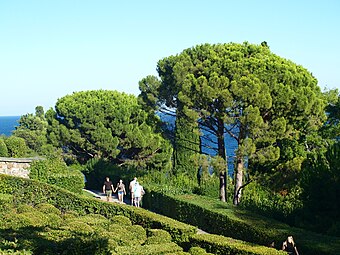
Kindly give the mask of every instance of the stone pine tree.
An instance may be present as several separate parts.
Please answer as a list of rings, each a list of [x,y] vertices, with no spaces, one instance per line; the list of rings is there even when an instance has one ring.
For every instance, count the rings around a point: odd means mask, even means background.
[[[90,159],[95,158],[99,158],[109,160],[118,165],[131,165],[140,167],[146,169],[162,169],[170,167],[171,146],[161,135],[158,131],[158,126],[159,120],[155,115],[151,115],[147,112],[139,105],[135,96],[115,91],[99,90],[95,91],[83,91],[64,96],[58,100],[55,107],[55,111],[51,109],[45,114],[49,123],[48,130],[48,139],[54,146],[58,146],[73,155],[81,162],[85,162]]]
[[[224,135],[228,133],[238,144],[236,155],[234,174],[234,204],[237,205],[240,201],[242,188],[244,187],[244,174],[245,160],[264,163],[277,160],[280,156],[280,149],[276,142],[280,139],[302,139],[306,133],[319,127],[324,119],[324,101],[316,80],[306,69],[272,53],[267,44],[258,45],[229,43],[212,45],[206,44],[184,50],[181,54],[162,59],[158,64],[158,72],[162,81],[159,89],[165,102],[171,101],[175,98],[183,104],[184,113],[193,120],[200,120],[208,130],[215,134],[218,140],[218,153],[221,158],[226,158],[225,153]]]
[[[153,111],[159,112],[166,116],[171,116],[176,119],[175,124],[174,134],[170,137],[172,141],[174,149],[173,154],[173,162],[174,160],[173,171],[175,175],[183,174],[197,181],[198,169],[197,164],[194,163],[196,156],[200,151],[200,146],[198,125],[197,121],[191,119],[184,112],[183,104],[178,100],[177,95],[176,88],[178,88],[174,79],[170,80],[159,79],[154,76],[148,76],[140,81],[139,84],[140,92],[139,99],[144,108]],[[161,77],[167,78],[167,72],[173,68],[171,61],[167,61],[168,66],[163,69],[163,64],[160,62],[158,66],[158,71]],[[170,93],[175,96],[169,99],[169,92]],[[167,91],[167,89],[172,89],[172,92]]]

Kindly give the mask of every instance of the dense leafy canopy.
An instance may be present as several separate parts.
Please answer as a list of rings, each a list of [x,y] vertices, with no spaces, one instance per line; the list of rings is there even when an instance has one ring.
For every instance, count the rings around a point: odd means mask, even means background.
[[[236,192],[241,188],[243,176],[242,172],[245,156],[253,162],[265,163],[275,161],[280,158],[280,150],[279,141],[283,139],[303,140],[308,132],[315,130],[321,125],[324,119],[324,103],[316,80],[306,69],[276,55],[271,52],[266,44],[258,46],[247,43],[242,44],[231,43],[212,45],[206,44],[187,49],[177,56],[171,56],[158,61],[158,72],[161,79],[160,84],[148,77],[141,95],[146,104],[150,105],[155,102],[157,106],[178,107],[179,104],[183,104],[183,111],[187,117],[196,121],[200,120],[211,133],[215,134],[218,141],[218,154],[225,159],[224,136],[226,132],[237,141],[238,145],[236,165]]]
[[[67,150],[81,161],[86,161],[92,158],[99,158],[108,159],[119,165],[130,164],[146,167],[160,168],[165,167],[169,164],[169,155],[171,150],[169,145],[157,131],[156,127],[159,120],[142,109],[133,95],[129,95],[115,91],[97,90],[99,91],[86,91],[74,93],[66,96],[58,100],[55,107],[56,111],[51,109],[46,113],[49,124],[48,135],[50,142],[56,146],[62,147]]]

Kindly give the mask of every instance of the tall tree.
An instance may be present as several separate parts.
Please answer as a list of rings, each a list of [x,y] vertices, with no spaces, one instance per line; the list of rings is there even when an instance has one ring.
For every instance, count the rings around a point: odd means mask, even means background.
[[[175,174],[184,174],[197,182],[198,170],[197,164],[193,164],[198,153],[199,155],[200,149],[199,130],[197,121],[191,119],[184,113],[183,104],[178,100],[176,92],[172,92],[174,98],[170,99],[167,91],[163,90],[167,88],[176,88],[175,80],[161,81],[156,76],[148,76],[139,82],[139,87],[141,92],[139,96],[139,100],[146,110],[147,109],[153,112],[159,112],[164,116],[169,116],[176,119],[174,132],[171,137],[169,137],[173,144],[174,149],[173,156],[174,165],[173,170]],[[159,72],[162,76],[163,71],[159,68]],[[171,60],[168,64],[171,65]],[[170,69],[173,67],[167,67]]]
[[[302,138],[306,133],[319,127],[324,119],[324,102],[316,79],[304,68],[278,56],[270,52],[267,44],[258,45],[229,43],[212,45],[206,44],[187,49],[177,56],[171,56],[158,62],[158,72],[162,81],[157,89],[165,102],[170,103],[179,101],[183,103],[183,108],[188,118],[201,122],[206,129],[217,137],[218,145],[218,154],[221,158],[226,159],[224,139],[226,133],[237,141],[238,146],[234,171],[235,181],[234,202],[236,206],[240,201],[241,191],[244,186],[244,170],[245,160],[264,163],[277,160],[280,156],[280,148],[277,141],[281,139],[293,139]]]
[[[55,107],[55,111],[51,109],[46,114],[49,123],[48,132],[48,138],[55,146],[59,146],[67,150],[76,157],[80,161],[86,161],[92,158],[101,158],[110,160],[115,163],[121,165],[130,165],[139,166],[147,168],[162,168],[169,167],[171,148],[167,142],[157,130],[158,118],[144,111],[137,101],[136,97],[115,91],[97,90],[99,91],[86,91],[74,93],[63,97],[58,100]]]

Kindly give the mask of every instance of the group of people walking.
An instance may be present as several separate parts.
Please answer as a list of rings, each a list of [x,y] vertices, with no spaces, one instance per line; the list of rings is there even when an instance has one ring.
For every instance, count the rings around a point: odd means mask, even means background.
[[[118,191],[118,197],[119,203],[123,203],[124,199],[124,195],[126,195],[126,192],[125,185],[121,179],[117,184],[115,189],[113,185],[111,180],[107,176],[103,186],[103,191],[106,195],[107,201],[111,201],[112,199],[112,193],[114,193]],[[134,179],[130,182],[129,186],[129,190],[131,195],[131,205],[133,205],[137,207],[140,207],[140,205],[142,197],[145,193],[144,189],[143,189],[142,185],[139,184],[136,177],[134,177]]]

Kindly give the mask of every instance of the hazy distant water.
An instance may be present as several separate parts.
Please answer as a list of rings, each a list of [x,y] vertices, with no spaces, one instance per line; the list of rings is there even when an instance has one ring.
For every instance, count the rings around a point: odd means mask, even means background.
[[[0,135],[3,135],[10,136],[13,130],[15,130],[15,126],[19,125],[18,124],[18,120],[20,119],[20,116],[0,116]]]

